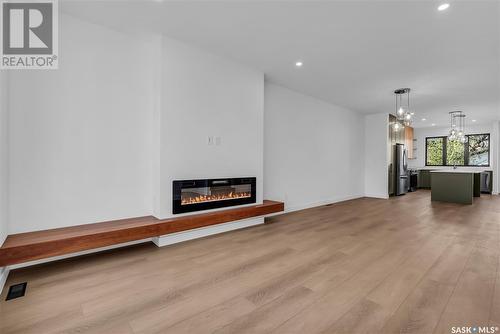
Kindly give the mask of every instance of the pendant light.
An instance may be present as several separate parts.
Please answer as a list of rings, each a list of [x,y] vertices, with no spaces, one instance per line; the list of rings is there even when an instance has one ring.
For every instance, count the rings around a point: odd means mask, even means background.
[[[467,140],[465,133],[465,121],[466,115],[461,111],[452,111],[454,112],[449,112],[450,116],[450,129],[448,137],[449,141],[458,141],[464,144]]]
[[[411,126],[413,119],[413,115],[414,113],[410,111],[410,99],[409,95],[410,91],[410,88],[401,88],[394,91],[396,102],[395,104],[396,108],[396,116],[397,120],[394,125],[394,129],[397,130],[406,126]]]

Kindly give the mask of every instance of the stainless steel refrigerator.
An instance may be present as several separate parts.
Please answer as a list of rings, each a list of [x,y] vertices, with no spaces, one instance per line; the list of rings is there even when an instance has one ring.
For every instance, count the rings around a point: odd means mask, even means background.
[[[396,165],[395,174],[396,178],[395,187],[395,195],[397,196],[405,194],[408,190],[409,184],[407,164],[407,152],[405,146],[402,144],[395,144],[395,167]]]

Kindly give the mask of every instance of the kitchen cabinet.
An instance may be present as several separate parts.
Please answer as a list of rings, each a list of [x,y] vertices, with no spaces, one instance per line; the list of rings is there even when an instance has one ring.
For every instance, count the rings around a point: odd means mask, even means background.
[[[420,170],[418,176],[418,188],[431,188],[431,177],[430,170]]]
[[[437,170],[431,171],[431,200],[464,204],[473,204],[473,197],[480,197],[480,181],[481,171],[446,169],[448,170]]]
[[[493,176],[493,172],[491,171],[485,171],[481,173],[481,178],[480,182],[481,184],[480,188],[481,192],[492,194],[492,185],[493,184],[492,180]]]
[[[408,159],[415,159],[414,144],[414,130],[412,127],[406,126],[404,132],[404,144],[407,150],[407,153]]]
[[[387,140],[388,148],[387,146],[389,156],[388,171],[388,192],[389,196],[394,195],[394,189],[395,185],[394,180],[394,172],[395,174],[394,167],[394,145],[396,144],[396,140],[397,132],[394,128],[394,124],[396,121],[396,116],[389,114],[388,135],[388,142]]]

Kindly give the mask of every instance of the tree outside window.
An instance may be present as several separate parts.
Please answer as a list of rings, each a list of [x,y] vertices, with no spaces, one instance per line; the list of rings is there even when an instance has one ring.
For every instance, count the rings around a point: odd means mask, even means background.
[[[465,165],[465,152],[464,147],[465,145],[459,141],[455,140],[456,141],[451,141],[447,140],[446,147],[446,165],[461,165],[459,166]]]
[[[481,134],[479,135],[470,135],[468,143],[469,161],[469,165],[478,166],[489,166],[489,134]]]
[[[433,138],[426,138],[426,165],[431,166],[439,166],[443,165],[443,149],[444,137],[435,137]]]

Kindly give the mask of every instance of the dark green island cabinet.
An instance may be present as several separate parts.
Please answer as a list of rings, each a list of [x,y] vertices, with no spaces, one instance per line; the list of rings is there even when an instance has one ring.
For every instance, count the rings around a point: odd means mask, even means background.
[[[418,188],[422,188],[429,189],[431,188],[431,173],[430,175],[431,170],[420,169],[418,173]]]
[[[473,197],[480,197],[480,176],[482,171],[449,170],[435,170],[430,172],[431,190],[431,201],[437,201],[450,202],[464,204],[472,204],[473,200]]]

